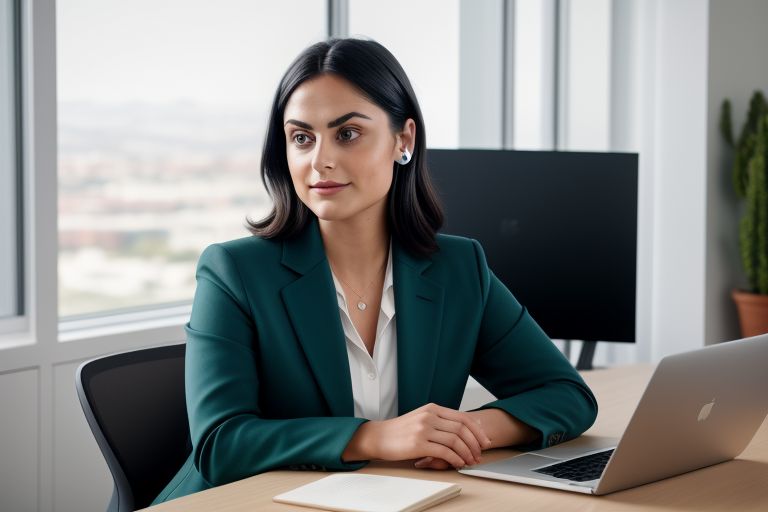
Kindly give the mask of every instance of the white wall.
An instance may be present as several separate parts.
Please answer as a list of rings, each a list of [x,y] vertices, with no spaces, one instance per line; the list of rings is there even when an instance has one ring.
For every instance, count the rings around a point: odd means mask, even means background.
[[[38,510],[39,406],[39,374],[35,368],[7,374],[0,374],[0,432],[0,510],[17,511],[18,512]]]
[[[701,0],[679,0],[674,2],[660,1],[657,5],[657,19],[656,88],[653,151],[653,166],[643,165],[643,172],[654,172],[654,240],[652,310],[652,358],[703,346],[704,336],[704,297],[706,210],[706,124],[708,3]]]

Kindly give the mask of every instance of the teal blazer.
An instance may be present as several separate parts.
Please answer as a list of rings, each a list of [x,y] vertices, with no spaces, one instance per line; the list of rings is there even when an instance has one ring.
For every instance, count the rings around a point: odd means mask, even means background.
[[[249,237],[209,246],[198,260],[196,292],[190,321],[186,326],[186,397],[193,450],[188,460],[156,499],[157,503],[275,469],[356,470],[367,462],[343,462],[341,455],[356,430],[367,419],[355,418],[348,357],[333,282],[316,219],[301,233],[284,241]],[[576,437],[592,425],[597,413],[596,400],[584,381],[527,312],[489,269],[481,246],[476,240],[440,234],[436,237],[440,250],[427,258],[413,257],[394,239],[392,249],[397,343],[399,415],[431,402],[457,410],[470,374],[499,399],[482,406],[501,409],[542,432],[534,447],[547,447]]]

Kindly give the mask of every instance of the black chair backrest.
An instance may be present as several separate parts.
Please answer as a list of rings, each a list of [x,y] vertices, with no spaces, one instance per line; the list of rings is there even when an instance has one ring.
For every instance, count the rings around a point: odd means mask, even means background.
[[[81,364],[76,373],[76,386],[79,399],[90,427],[112,474],[115,486],[109,510],[123,512],[147,507],[171,479],[187,458],[191,450],[184,386],[184,366],[185,344],[156,347],[101,357]]]

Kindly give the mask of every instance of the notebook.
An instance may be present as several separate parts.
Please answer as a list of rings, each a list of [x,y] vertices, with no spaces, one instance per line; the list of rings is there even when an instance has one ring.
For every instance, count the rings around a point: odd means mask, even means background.
[[[273,497],[273,501],[283,503],[343,512],[417,512],[457,496],[462,488],[454,483],[426,480],[357,473],[337,473]]]

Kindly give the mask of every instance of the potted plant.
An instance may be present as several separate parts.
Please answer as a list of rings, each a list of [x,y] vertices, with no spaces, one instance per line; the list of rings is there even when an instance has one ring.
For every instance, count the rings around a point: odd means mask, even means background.
[[[726,99],[722,106],[720,124],[722,135],[734,152],[732,175],[734,189],[737,196],[745,200],[745,209],[739,225],[739,240],[741,258],[750,289],[746,290],[733,290],[732,296],[738,307],[742,336],[747,337],[768,332],[768,105],[764,96],[760,91],[756,91],[751,98],[747,118],[738,139],[734,139],[732,127],[730,101]]]

